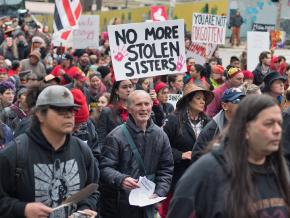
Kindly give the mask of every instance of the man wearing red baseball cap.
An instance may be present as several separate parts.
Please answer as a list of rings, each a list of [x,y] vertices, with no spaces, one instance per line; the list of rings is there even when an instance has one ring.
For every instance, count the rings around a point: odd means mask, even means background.
[[[86,97],[86,100],[89,105],[90,97],[89,91],[86,85],[86,83],[88,79],[83,72],[79,69],[76,70],[78,71],[74,73],[73,77],[73,81],[65,86],[67,88],[71,90],[75,88],[78,89],[80,89]]]

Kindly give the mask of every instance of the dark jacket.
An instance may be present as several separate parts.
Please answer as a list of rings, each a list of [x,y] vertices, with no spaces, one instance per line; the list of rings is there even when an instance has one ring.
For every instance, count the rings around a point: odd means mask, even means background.
[[[2,123],[0,123],[0,150],[4,148],[6,144],[8,144],[12,139],[13,141],[13,135],[12,131],[6,124]]]
[[[75,137],[67,135],[64,145],[55,151],[44,136],[40,128],[34,128],[27,132],[27,140],[20,139],[22,143],[26,143],[27,153],[24,157],[23,162],[23,172],[19,178],[15,180],[16,165],[17,161],[17,144],[13,141],[7,145],[5,149],[0,152],[0,213],[2,218],[7,217],[24,217],[24,208],[28,202],[41,202],[50,207],[55,207],[61,204],[63,200],[91,183],[98,183],[99,177],[99,171],[94,158],[88,146]],[[89,209],[96,210],[96,206],[98,199],[98,194],[95,192],[87,198],[77,204],[77,210]],[[57,212],[65,212],[63,209]]]
[[[192,128],[187,116],[187,112],[183,114],[183,123],[180,123],[179,118],[179,113],[177,112],[167,117],[163,130],[167,133],[171,145],[174,161],[174,174],[172,184],[172,188],[173,190],[177,182],[183,174],[190,164],[190,160],[182,160],[182,153],[189,151],[191,151],[196,141],[196,134]],[[202,129],[211,119],[202,114],[201,121]]]
[[[2,110],[1,111],[0,116],[0,120],[7,125],[14,131],[17,127],[22,119],[26,117],[26,113],[17,106],[16,105],[12,105],[9,107],[7,107]]]
[[[122,111],[114,108],[113,108],[106,107],[102,109],[99,119],[96,125],[96,128],[99,138],[100,147],[102,148],[105,143],[106,136],[111,132],[114,128],[123,123],[123,120],[121,116]]]
[[[88,122],[81,125],[79,130],[74,132],[73,135],[74,136],[78,137],[78,138],[87,143],[87,144],[91,149],[93,154],[97,161],[101,160],[100,159],[100,152],[101,154],[100,147],[98,141],[98,136],[93,123],[91,120],[88,120]]]
[[[24,118],[18,123],[18,125],[15,130],[14,133],[14,137],[16,137],[26,132],[30,129],[31,125],[31,123],[32,121],[30,116],[28,116]]]
[[[222,110],[215,116],[214,116],[212,120],[203,128],[198,137],[192,150],[192,156],[191,161],[192,163],[196,161],[204,152],[209,143],[210,142],[217,136],[218,136],[221,131],[222,133],[222,131],[226,125],[227,122],[223,110]]]
[[[287,110],[283,112],[283,127],[282,125],[283,135],[282,134],[283,140],[282,138],[283,145],[284,155],[288,162],[289,167],[290,165],[290,108],[287,109]]]
[[[227,210],[225,203],[229,186],[229,175],[226,169],[226,163],[223,154],[223,150],[221,146],[219,148],[203,156],[196,162],[190,166],[178,183],[173,197],[171,201],[168,218],[230,218],[227,214]],[[277,198],[282,201],[283,201],[277,182],[280,178],[276,178],[272,165],[266,164],[265,165],[259,166],[250,165],[250,169],[252,173],[253,183],[254,189],[257,191],[255,205],[260,205],[264,202],[268,202]],[[278,207],[272,206],[270,202],[269,206],[265,206],[257,212],[257,217],[263,218],[268,217],[289,217],[285,206]]]
[[[267,73],[263,74],[262,71],[262,64],[258,64],[254,71],[253,72],[254,78],[253,83],[258,86],[260,86],[263,82],[265,76],[270,73],[270,67],[269,70],[268,69]]]
[[[243,20],[242,16],[239,16],[235,15],[231,17],[230,20],[230,26],[233,27],[239,27],[243,24]]]
[[[101,174],[101,209],[100,213],[102,218],[145,218],[144,208],[137,207],[129,205],[128,198],[130,191],[124,190],[120,187],[123,181],[126,177],[131,177],[137,179],[141,176],[145,176],[145,172],[140,169],[137,161],[131,149],[127,139],[123,133],[122,126],[118,126],[111,132],[107,136],[105,145],[102,149],[102,153],[100,166]],[[155,178],[154,182],[156,183],[155,193],[161,196],[166,196],[169,190],[172,178],[173,170],[173,161],[172,154],[168,138],[161,128],[156,125],[152,121],[148,121],[148,126],[145,133],[135,125],[133,118],[130,117],[126,123],[127,128],[130,133],[143,160],[147,175],[155,174]]]
[[[165,103],[165,104],[160,103],[156,105],[155,104],[152,108],[153,113],[154,111],[154,118],[155,124],[161,127],[164,123],[165,118],[174,111],[174,109],[173,105],[169,103]]]

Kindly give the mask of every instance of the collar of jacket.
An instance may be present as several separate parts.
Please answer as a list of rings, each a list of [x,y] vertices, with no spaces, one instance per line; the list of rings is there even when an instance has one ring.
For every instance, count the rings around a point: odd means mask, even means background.
[[[226,125],[227,121],[225,115],[224,110],[221,110],[220,112],[213,117],[213,119],[216,123],[218,127],[220,132],[223,130]]]
[[[129,117],[127,121],[126,122],[126,126],[129,127],[130,130],[135,133],[144,133],[144,131],[138,127],[137,127],[135,122],[132,116],[130,114]],[[148,133],[153,131],[153,129],[154,125],[155,125],[151,119],[151,117],[147,122],[147,127],[145,132]]]

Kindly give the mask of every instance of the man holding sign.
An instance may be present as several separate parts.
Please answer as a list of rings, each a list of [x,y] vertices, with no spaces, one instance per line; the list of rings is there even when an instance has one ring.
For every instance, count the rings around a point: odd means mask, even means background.
[[[116,81],[122,80],[140,78],[161,75],[181,73],[186,71],[184,37],[184,20],[175,20],[173,21],[169,21],[153,23],[142,23],[132,24],[114,25],[108,27],[109,33],[111,51],[112,51],[111,55],[114,69],[116,73]]]

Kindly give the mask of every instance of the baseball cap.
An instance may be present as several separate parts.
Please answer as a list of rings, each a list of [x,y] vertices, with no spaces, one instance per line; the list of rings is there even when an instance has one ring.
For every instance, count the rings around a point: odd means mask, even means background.
[[[46,106],[65,107],[74,107],[78,108],[79,106],[80,105],[74,104],[74,99],[72,94],[70,91],[70,90],[63,86],[57,85],[52,85],[47,87],[39,94],[39,95],[36,102],[36,106]]]
[[[240,100],[245,96],[246,96],[244,92],[241,89],[237,88],[231,88],[226,90],[225,90],[221,98],[222,102],[226,102],[224,103],[230,102],[235,103],[239,103]],[[238,102],[236,101],[239,100]]]
[[[227,73],[227,77],[229,78],[233,78],[234,77],[239,73],[241,72],[241,69],[239,68],[233,67],[229,69]]]
[[[68,53],[64,54],[61,58],[63,60],[73,60],[73,56]]]
[[[284,82],[288,79],[284,76],[280,75],[280,73],[274,71],[272,72],[271,72],[265,76],[264,80],[263,80],[265,84],[265,86],[270,87],[274,81],[279,80],[283,81]]]
[[[77,73],[72,77],[75,79],[83,82],[87,80],[88,78],[84,75],[81,73]]]

